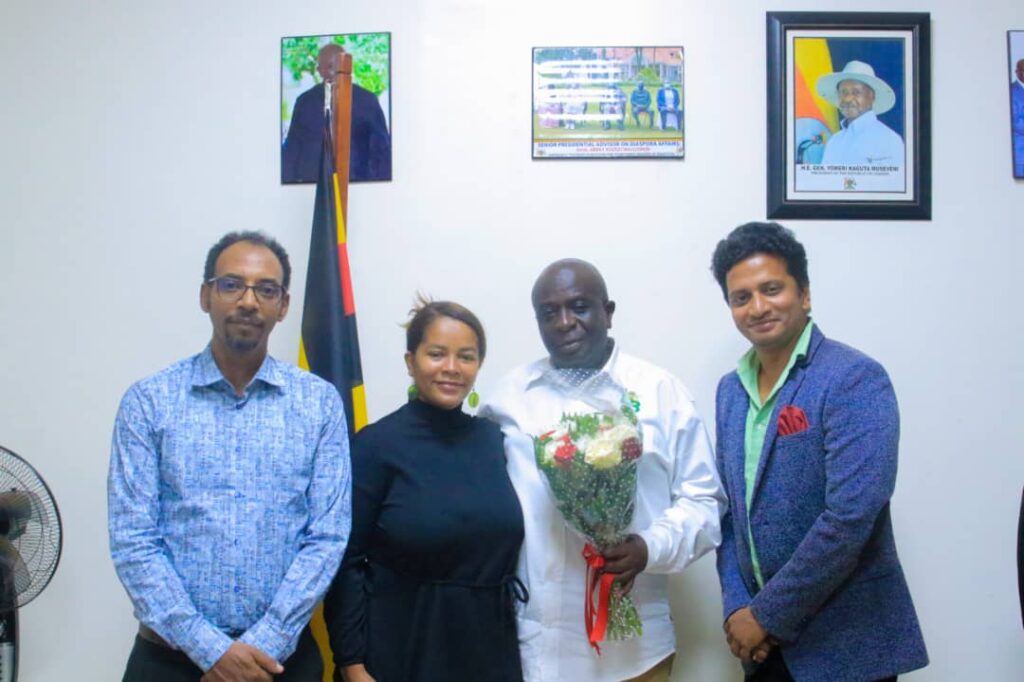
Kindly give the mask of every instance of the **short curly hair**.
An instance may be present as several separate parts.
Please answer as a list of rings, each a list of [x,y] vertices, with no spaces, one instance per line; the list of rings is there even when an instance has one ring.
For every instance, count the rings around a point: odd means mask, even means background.
[[[291,266],[287,252],[281,244],[271,237],[261,232],[253,231],[235,231],[225,235],[210,248],[207,255],[204,268],[203,281],[207,282],[215,276],[216,261],[224,250],[238,242],[245,242],[265,247],[273,253],[280,263],[283,271],[283,280],[282,285],[285,290],[289,290],[291,273]]]
[[[727,273],[738,263],[757,254],[766,254],[778,257],[784,261],[788,272],[796,281],[801,291],[809,288],[808,262],[804,247],[795,237],[792,231],[774,222],[750,222],[737,227],[725,238],[718,242],[713,255],[711,269],[727,301],[728,295],[726,280]]]

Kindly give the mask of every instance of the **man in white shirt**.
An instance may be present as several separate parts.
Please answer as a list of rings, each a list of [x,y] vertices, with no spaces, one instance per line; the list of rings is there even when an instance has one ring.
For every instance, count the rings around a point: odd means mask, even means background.
[[[533,287],[532,300],[541,337],[550,356],[509,372],[480,413],[498,422],[503,429],[510,476],[524,510],[526,534],[517,572],[531,595],[519,614],[518,625],[524,676],[528,682],[558,682],[583,679],[589,682],[668,681],[676,645],[667,592],[667,574],[678,572],[720,543],[719,517],[726,504],[707,433],[688,391],[677,379],[660,368],[621,352],[608,334],[615,309],[599,271],[587,262],[568,258],[551,264],[543,271]],[[609,387],[628,395],[639,418],[644,448],[639,461],[634,518],[625,541],[605,552],[605,571],[616,574],[621,589],[630,591],[643,623],[643,636],[629,640],[601,642],[601,656],[590,647],[584,624],[586,565],[582,556],[584,541],[570,529],[554,506],[535,463],[532,437],[548,431],[564,413],[590,411],[579,399],[579,386],[588,384]]]

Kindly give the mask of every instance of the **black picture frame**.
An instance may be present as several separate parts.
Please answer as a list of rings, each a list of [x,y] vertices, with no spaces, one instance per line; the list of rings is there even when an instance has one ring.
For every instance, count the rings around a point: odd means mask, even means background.
[[[807,12],[767,12],[767,214],[768,218],[832,219],[931,220],[931,196],[930,13]],[[875,84],[859,109],[848,91],[860,85]],[[886,151],[868,151],[862,141],[869,140]],[[852,134],[839,136],[848,125],[859,125]],[[835,145],[825,151],[835,137]]]

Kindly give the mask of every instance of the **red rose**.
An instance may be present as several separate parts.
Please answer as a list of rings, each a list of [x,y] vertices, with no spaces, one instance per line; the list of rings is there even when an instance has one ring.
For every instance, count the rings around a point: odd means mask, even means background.
[[[632,437],[623,441],[621,447],[621,452],[623,461],[631,461],[639,458],[642,453],[642,446],[638,438]]]
[[[556,448],[554,455],[556,465],[564,467],[571,465],[573,457],[577,450],[570,440],[567,434],[563,439],[563,444]]]

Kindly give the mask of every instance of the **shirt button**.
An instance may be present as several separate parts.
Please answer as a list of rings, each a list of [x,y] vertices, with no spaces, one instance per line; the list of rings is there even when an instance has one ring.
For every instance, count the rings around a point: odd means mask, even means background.
[[[237,539],[235,539],[234,542],[234,546],[239,547],[240,545],[240,541]]]
[[[235,586],[234,588],[234,592],[236,593],[240,593],[241,590],[239,586]]]

